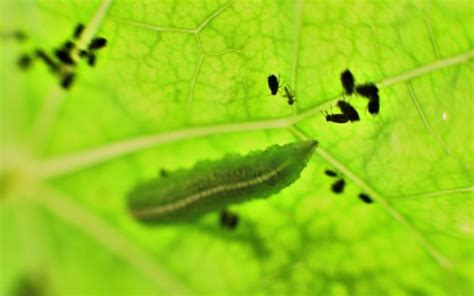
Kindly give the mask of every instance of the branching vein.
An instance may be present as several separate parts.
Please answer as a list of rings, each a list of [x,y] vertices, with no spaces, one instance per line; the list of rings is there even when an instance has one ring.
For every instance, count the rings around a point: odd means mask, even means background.
[[[427,119],[417,98],[412,86],[410,82],[408,82],[408,90],[411,98],[422,120],[425,127],[430,134],[438,143],[445,151],[448,155],[452,154],[450,149],[443,139],[439,135],[435,133],[433,129],[429,123]]]
[[[161,144],[170,143],[176,141],[219,134],[233,133],[237,132],[288,128],[296,124],[312,117],[335,103],[341,97],[334,97],[303,112],[295,116],[277,119],[273,119],[250,122],[243,122],[209,126],[196,127],[175,131],[166,132],[129,139],[110,144],[69,155],[57,156],[53,158],[40,161],[36,164],[39,174],[44,178],[50,178],[59,176],[92,166],[127,154],[136,152],[155,147]],[[462,54],[438,61],[390,78],[384,80],[379,83],[380,87],[387,87],[399,83],[404,82],[428,73],[448,67],[468,62],[474,57],[474,49]]]
[[[452,262],[445,256],[428,240],[424,236],[415,226],[410,223],[408,219],[393,207],[390,204],[384,197],[344,165],[336,160],[335,158],[322,148],[318,147],[315,152],[322,158],[333,166],[356,185],[369,195],[379,204],[398,222],[405,227],[426,250],[430,255],[442,268],[450,270],[453,266]],[[297,128],[291,126],[290,130],[299,138],[308,139],[309,137]]]

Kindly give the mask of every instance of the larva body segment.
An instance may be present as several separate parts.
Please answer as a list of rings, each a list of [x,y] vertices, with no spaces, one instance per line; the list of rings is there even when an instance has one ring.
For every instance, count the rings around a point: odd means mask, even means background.
[[[302,141],[281,146],[275,145],[270,147],[263,151],[255,151],[243,156],[233,154],[216,161],[202,161],[195,164],[191,169],[172,172],[165,178],[157,178],[143,184],[137,185],[128,195],[128,205],[132,216],[139,221],[152,224],[185,222],[209,212],[221,210],[232,204],[237,204],[256,198],[266,198],[296,181],[313,153],[317,145],[317,141]]]

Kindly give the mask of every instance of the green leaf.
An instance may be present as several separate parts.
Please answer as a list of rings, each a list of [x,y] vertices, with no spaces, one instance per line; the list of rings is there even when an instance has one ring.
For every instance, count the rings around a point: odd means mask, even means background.
[[[469,1],[255,1],[58,1],[18,1],[2,1],[1,118],[0,295],[18,291],[22,282],[43,284],[37,290],[59,295],[78,294],[97,295],[118,294],[249,294],[368,295],[391,294],[469,295],[473,294],[473,163],[474,135],[472,94],[474,42],[472,26],[473,7]],[[172,170],[192,167],[198,160],[219,159],[229,153],[244,153],[297,139],[317,139],[321,145],[298,181],[270,199],[252,201],[231,209],[239,214],[241,225],[233,232],[219,227],[217,213],[211,213],[197,223],[163,227],[146,227],[133,220],[126,209],[125,194],[139,182],[153,178],[161,169]],[[109,45],[97,53],[97,65],[93,68],[79,62],[75,84],[67,92],[59,87],[59,79],[37,60],[30,71],[19,70],[15,62],[21,54],[39,47],[51,51],[68,39],[79,21],[88,26],[78,44],[85,47],[93,36],[104,36]],[[342,92],[338,74],[349,67],[359,82],[375,82],[380,89],[381,112],[373,117],[366,110],[367,100],[358,97],[348,98],[361,114],[361,122],[342,124],[327,123],[320,113],[334,107]],[[265,79],[272,72],[294,90],[297,102],[291,107],[282,96],[271,96]],[[335,195],[329,190],[333,179],[323,174],[326,168],[337,169],[348,182],[343,195]],[[21,29],[31,37],[25,42],[16,42],[8,33]],[[366,205],[356,197],[361,191],[370,195],[375,203]]]

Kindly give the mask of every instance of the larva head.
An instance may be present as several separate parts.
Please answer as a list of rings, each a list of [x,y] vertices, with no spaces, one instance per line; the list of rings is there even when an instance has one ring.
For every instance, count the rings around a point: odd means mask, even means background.
[[[310,158],[313,154],[319,142],[312,140],[308,140],[284,145],[282,146],[274,146],[267,149],[268,153],[268,159],[263,161],[265,165],[270,166],[269,163],[273,163],[273,167],[281,167],[280,173],[269,180],[271,187],[275,188],[275,193],[292,183],[299,178],[301,172],[306,166]]]
[[[314,140],[307,140],[309,141],[304,141],[292,144],[291,148],[295,151],[289,155],[292,155],[306,164],[309,159],[313,154],[318,144],[318,142]]]

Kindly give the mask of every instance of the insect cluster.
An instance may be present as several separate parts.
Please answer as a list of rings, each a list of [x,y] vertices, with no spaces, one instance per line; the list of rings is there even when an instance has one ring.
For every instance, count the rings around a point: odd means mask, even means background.
[[[107,40],[102,37],[97,37],[92,39],[86,48],[78,48],[75,42],[80,39],[85,28],[84,24],[78,24],[75,28],[72,36],[72,40],[66,40],[60,47],[53,50],[51,54],[45,50],[40,48],[35,49],[33,53],[25,53],[20,56],[17,62],[18,66],[25,70],[31,67],[35,59],[42,61],[49,69],[53,73],[60,78],[60,86],[65,89],[69,89],[73,83],[76,75],[76,65],[79,59],[84,59],[90,67],[94,67],[96,64],[96,52],[107,45]],[[26,34],[22,32],[14,32],[13,36],[20,41],[26,39]]]
[[[350,96],[356,94],[369,100],[368,105],[368,110],[370,114],[374,115],[378,114],[380,106],[378,90],[377,86],[373,83],[359,84],[361,85],[356,84],[355,79],[353,75],[349,69],[347,69],[341,73],[340,78],[341,83],[344,89],[345,95]],[[337,103],[338,108],[340,109],[341,113],[335,114],[326,114],[325,117],[327,122],[342,123],[360,121],[359,115],[356,109],[349,103],[343,100],[339,100]]]
[[[278,78],[273,74],[272,74],[268,76],[267,80],[268,86],[271,92],[271,95],[277,95],[277,94],[279,90],[283,85],[284,92],[282,96],[287,98],[287,101],[289,105],[293,105],[296,100],[295,101],[295,96],[293,92],[291,90],[289,86],[285,85],[282,84]]]
[[[336,180],[332,183],[331,187],[331,191],[336,194],[340,194],[343,193],[346,183],[342,176],[336,172],[332,170],[328,169],[327,168],[324,172],[326,175],[332,178],[336,178]],[[369,204],[373,202],[370,196],[364,193],[359,193],[358,197],[364,202]]]
[[[370,114],[374,115],[378,114],[380,106],[378,90],[377,86],[373,83],[357,84],[351,70],[347,69],[341,73],[340,80],[344,90],[345,95],[350,96],[356,94],[369,100],[368,105],[368,110]],[[337,114],[325,114],[326,121],[337,123],[342,123],[359,121],[360,119],[358,112],[351,104],[343,100],[338,100],[337,105],[341,112]],[[278,94],[280,88],[283,87],[284,93],[282,96],[287,98],[288,105],[293,105],[295,101],[295,96],[290,87],[281,82],[275,74],[270,74],[267,78],[267,83],[271,93],[274,96]]]

